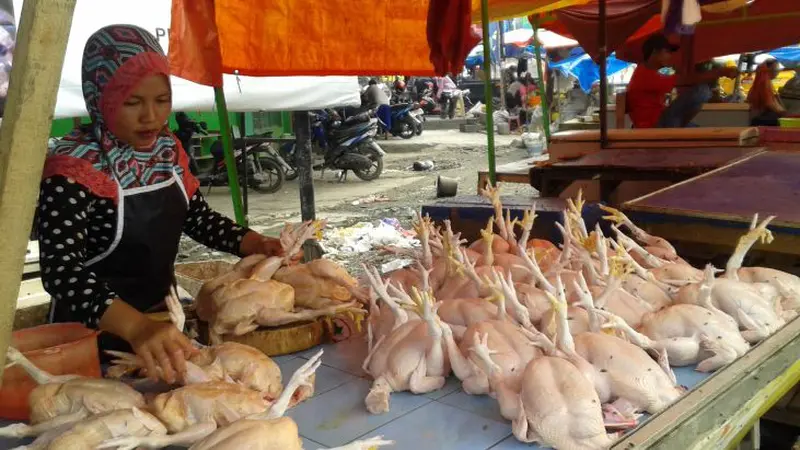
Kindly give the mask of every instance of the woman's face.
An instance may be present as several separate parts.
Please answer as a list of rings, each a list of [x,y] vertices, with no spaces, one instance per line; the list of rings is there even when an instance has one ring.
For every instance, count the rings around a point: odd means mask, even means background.
[[[157,74],[144,79],[125,101],[118,112],[113,131],[118,138],[137,149],[147,149],[153,146],[159,134],[165,125],[171,112],[171,90],[167,77]]]

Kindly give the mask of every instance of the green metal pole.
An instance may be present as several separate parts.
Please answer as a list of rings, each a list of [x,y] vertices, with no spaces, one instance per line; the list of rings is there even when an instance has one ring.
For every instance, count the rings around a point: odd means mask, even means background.
[[[544,81],[544,77],[542,67],[541,46],[538,40],[538,35],[539,23],[538,18],[535,18],[533,23],[534,39],[534,44],[537,72],[539,81],[537,90],[541,100],[542,116],[542,124],[547,144],[550,142],[550,112],[546,93],[543,87]]]
[[[487,148],[488,152],[488,170],[490,182],[494,187],[496,184],[496,167],[494,137],[493,108],[492,70],[491,59],[491,45],[489,31],[488,0],[481,0],[481,13],[484,61],[484,65],[487,69],[484,82],[486,107]]]
[[[244,214],[236,163],[234,154],[230,124],[224,92],[222,87],[214,87],[216,107],[218,111],[220,131],[228,174],[229,185],[236,222],[242,226],[246,226],[246,219]]]

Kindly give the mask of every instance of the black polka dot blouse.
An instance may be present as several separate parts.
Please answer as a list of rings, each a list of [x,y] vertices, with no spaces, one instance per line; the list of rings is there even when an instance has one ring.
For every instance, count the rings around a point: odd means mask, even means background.
[[[59,302],[68,302],[76,321],[95,329],[106,309],[117,296],[105,283],[101,283],[86,262],[106,251],[115,239],[117,208],[112,200],[95,196],[85,187],[63,176],[57,175],[42,181],[38,209],[38,228],[41,276],[45,290]],[[212,210],[198,190],[191,198],[183,229],[184,233],[196,241],[213,249],[241,256],[239,251],[240,243],[249,229],[240,226],[230,219]]]

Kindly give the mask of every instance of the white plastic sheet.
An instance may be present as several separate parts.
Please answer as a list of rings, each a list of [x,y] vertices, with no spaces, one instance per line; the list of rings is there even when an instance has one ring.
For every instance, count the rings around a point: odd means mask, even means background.
[[[142,27],[157,36],[163,48],[168,52],[171,0],[77,0],[60,84],[55,113],[56,118],[83,116],[87,114],[81,88],[81,57],[86,40],[98,29],[111,24],[132,24]],[[238,77],[227,74],[224,78],[224,87],[229,111],[236,112],[307,110],[360,104],[357,77],[334,76],[330,77]],[[197,84],[172,76],[173,96],[173,106],[176,111],[214,111],[214,93],[212,88]],[[17,25],[19,21],[23,0],[13,0]]]

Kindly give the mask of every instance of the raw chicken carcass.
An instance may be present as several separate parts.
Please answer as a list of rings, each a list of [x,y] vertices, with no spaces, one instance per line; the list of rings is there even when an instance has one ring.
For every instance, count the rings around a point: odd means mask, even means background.
[[[104,442],[114,438],[134,436],[163,436],[167,434],[167,430],[161,422],[151,414],[136,408],[130,409],[121,409],[89,417],[83,420],[54,429],[41,435],[32,443],[15,449],[15,450],[94,450]]]
[[[272,419],[263,419],[255,417],[239,420],[225,427],[219,429],[191,446],[189,450],[238,450],[242,449],[255,450],[303,450],[302,443],[298,433],[297,425],[291,418],[283,417]],[[382,446],[391,445],[395,442],[384,440],[380,436],[359,441],[335,448],[329,450],[370,450]]]
[[[520,377],[526,364],[534,358],[541,356],[542,352],[533,344],[537,343],[541,346],[547,346],[550,342],[529,323],[527,328],[512,320],[507,315],[505,306],[506,298],[518,305],[515,293],[508,280],[503,282],[498,279],[499,288],[496,294],[498,305],[496,318],[471,324],[463,334],[460,345],[456,343],[450,325],[443,325],[444,338],[450,363],[455,374],[462,382],[462,386],[465,392],[475,395],[489,393],[489,381],[486,373],[475,363],[469,349],[477,337],[486,335],[494,348],[493,361],[499,366],[508,385],[518,390]],[[519,304],[518,309],[523,307]]]
[[[666,261],[686,263],[678,255],[674,247],[665,239],[657,236],[653,236],[637,226],[623,213],[617,209],[602,205],[600,205],[601,209],[611,214],[602,218],[613,222],[620,226],[624,226],[629,230],[636,240],[642,243],[649,254]]]
[[[423,319],[411,318],[406,314],[398,316],[392,330],[386,335],[380,337],[374,345],[370,344],[370,350],[361,367],[375,380],[365,401],[368,411],[373,414],[380,414],[388,411],[391,392],[407,390],[417,394],[435,391],[443,386],[450,369],[442,340],[442,326],[436,314],[436,307],[430,292],[421,292],[414,288],[411,295],[414,305],[408,305],[400,298],[383,297],[385,289],[378,286],[372,286],[385,301],[403,305],[407,308],[413,307],[417,316]]]
[[[19,423],[0,428],[0,436],[9,437],[30,437],[37,436],[47,431],[73,423],[90,416],[118,410],[145,407],[145,399],[140,393],[124,383],[114,380],[87,378],[72,375],[54,376],[38,368],[19,351],[9,346],[7,353],[7,359],[11,365],[18,365],[39,384],[29,395],[30,417],[30,425]]]
[[[783,271],[764,267],[741,267],[746,254],[758,240],[769,245],[774,239],[771,232],[767,227],[775,216],[770,216],[760,223],[758,221],[758,215],[755,214],[748,232],[740,238],[734,251],[727,263],[725,277],[749,283],[768,284],[780,295],[780,316],[788,321],[800,313],[800,277]]]
[[[258,349],[242,344],[234,342],[225,342],[214,346],[204,346],[196,344],[199,348],[198,352],[190,357],[187,363],[187,369],[186,384],[201,383],[212,381],[226,381],[236,383],[261,393],[268,400],[275,400],[283,390],[280,369],[274,361]],[[142,360],[136,355],[122,352],[108,351],[118,359],[113,362],[123,369],[115,372],[121,374],[136,370],[141,370],[144,366]]]
[[[716,278],[711,287],[711,304],[703,305],[703,301],[706,296],[701,289],[703,285],[699,283],[691,284],[680,289],[676,298],[676,303],[691,304],[709,307],[713,307],[715,311],[722,311],[736,321],[745,340],[751,344],[759,342],[767,337],[783,325],[785,321],[778,313],[775,306],[780,303],[779,298],[767,299],[763,296],[763,292],[756,285],[728,278]]]
[[[612,402],[616,409],[627,415],[641,411],[655,413],[665,408],[681,395],[681,389],[676,385],[675,376],[671,370],[665,353],[662,354],[659,362],[654,361],[643,349],[618,337],[601,332],[599,328],[600,321],[592,304],[588,308],[591,331],[573,336],[577,353],[594,367],[593,381],[602,403]],[[560,281],[557,286],[558,300],[566,310],[566,298]]]
[[[166,427],[171,434],[167,435],[134,436],[116,437],[108,440],[96,448],[107,449],[132,450],[136,448],[161,448],[174,445],[187,447],[211,435],[218,429],[229,425],[241,419],[255,415],[263,415],[267,417],[281,417],[290,405],[297,389],[311,384],[315,372],[321,363],[321,350],[294,373],[280,397],[273,403],[266,401],[258,393],[235,384],[215,382],[187,386],[168,393],[158,395],[150,405],[150,410]]]
[[[554,302],[554,309],[559,310],[557,347],[562,353],[556,352],[556,346],[551,345],[544,349],[547,354],[529,362],[522,373],[519,390],[509,386],[501,368],[493,361],[494,349],[488,344],[488,334],[477,340],[471,350],[489,377],[492,390],[500,405],[501,414],[512,422],[512,431],[518,440],[528,443],[534,442],[564,450],[599,450],[609,448],[614,439],[607,434],[600,400],[591,380],[592,367],[575,352],[566,321],[566,311]]]

